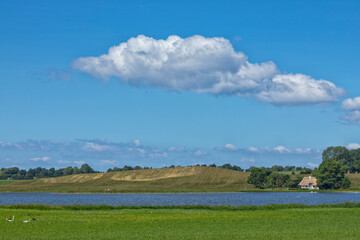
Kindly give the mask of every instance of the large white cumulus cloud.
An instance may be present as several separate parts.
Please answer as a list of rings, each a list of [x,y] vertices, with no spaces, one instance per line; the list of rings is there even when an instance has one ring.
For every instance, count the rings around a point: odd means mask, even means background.
[[[72,67],[98,78],[105,79],[112,77],[117,77],[122,81],[129,84],[139,86],[149,86],[178,91],[193,91],[199,93],[222,94],[245,96],[253,96],[259,100],[277,104],[287,104],[291,105],[330,102],[337,101],[340,96],[344,95],[345,91],[327,80],[316,80],[304,74],[281,74],[273,62],[250,63],[244,53],[235,51],[229,40],[222,38],[207,38],[197,35],[187,38],[182,38],[178,36],[170,36],[164,40],[158,40],[140,35],[111,48],[108,53],[97,57],[82,57],[72,61]]]

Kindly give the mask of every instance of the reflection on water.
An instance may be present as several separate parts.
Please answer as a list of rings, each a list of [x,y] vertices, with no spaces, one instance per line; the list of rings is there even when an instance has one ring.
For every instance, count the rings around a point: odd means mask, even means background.
[[[258,192],[254,193],[247,192],[243,193],[177,193],[141,194],[67,194],[45,193],[0,193],[0,205],[15,204],[38,204],[61,205],[72,205],[76,204],[85,205],[111,205],[115,206],[122,205],[130,205],[134,206],[149,205],[157,206],[166,205],[229,205],[233,206],[250,205],[283,204],[295,203],[311,205],[322,204],[333,204],[347,202],[360,202],[360,193],[321,193],[299,192]]]

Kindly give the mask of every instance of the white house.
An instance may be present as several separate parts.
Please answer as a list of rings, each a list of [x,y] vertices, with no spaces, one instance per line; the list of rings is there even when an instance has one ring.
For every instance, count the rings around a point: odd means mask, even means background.
[[[302,187],[300,188],[307,189],[319,189],[319,187],[317,185],[317,179],[314,177],[308,176],[310,177],[304,177],[303,179],[298,185]]]

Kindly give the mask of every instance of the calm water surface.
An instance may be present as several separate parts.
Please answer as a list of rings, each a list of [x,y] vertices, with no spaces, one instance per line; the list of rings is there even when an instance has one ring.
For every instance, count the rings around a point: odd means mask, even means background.
[[[230,205],[234,206],[249,205],[284,204],[294,203],[311,205],[322,204],[333,204],[347,202],[351,202],[360,203],[360,193],[324,193],[290,192],[252,193],[247,192],[243,193],[192,193],[154,194],[68,194],[46,193],[0,193],[0,205],[15,204],[38,204],[61,205],[72,205],[76,204],[85,205],[101,205],[103,204],[116,206],[121,205],[130,205],[134,206],[149,205],[157,206],[166,205],[209,205],[213,206],[218,205]]]

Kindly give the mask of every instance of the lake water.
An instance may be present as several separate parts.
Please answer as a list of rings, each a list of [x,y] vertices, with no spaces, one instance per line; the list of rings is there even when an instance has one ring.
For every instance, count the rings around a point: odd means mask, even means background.
[[[360,193],[321,193],[299,192],[258,192],[254,193],[246,192],[240,193],[186,193],[132,194],[68,194],[46,193],[0,193],[0,205],[17,204],[36,204],[59,205],[72,205],[76,204],[85,205],[111,205],[115,206],[122,205],[129,205],[133,206],[150,205],[156,206],[167,205],[208,205],[212,206],[219,205],[229,205],[233,206],[252,205],[281,204],[287,204],[292,203],[312,205],[323,204],[332,204],[348,202],[360,203]]]

